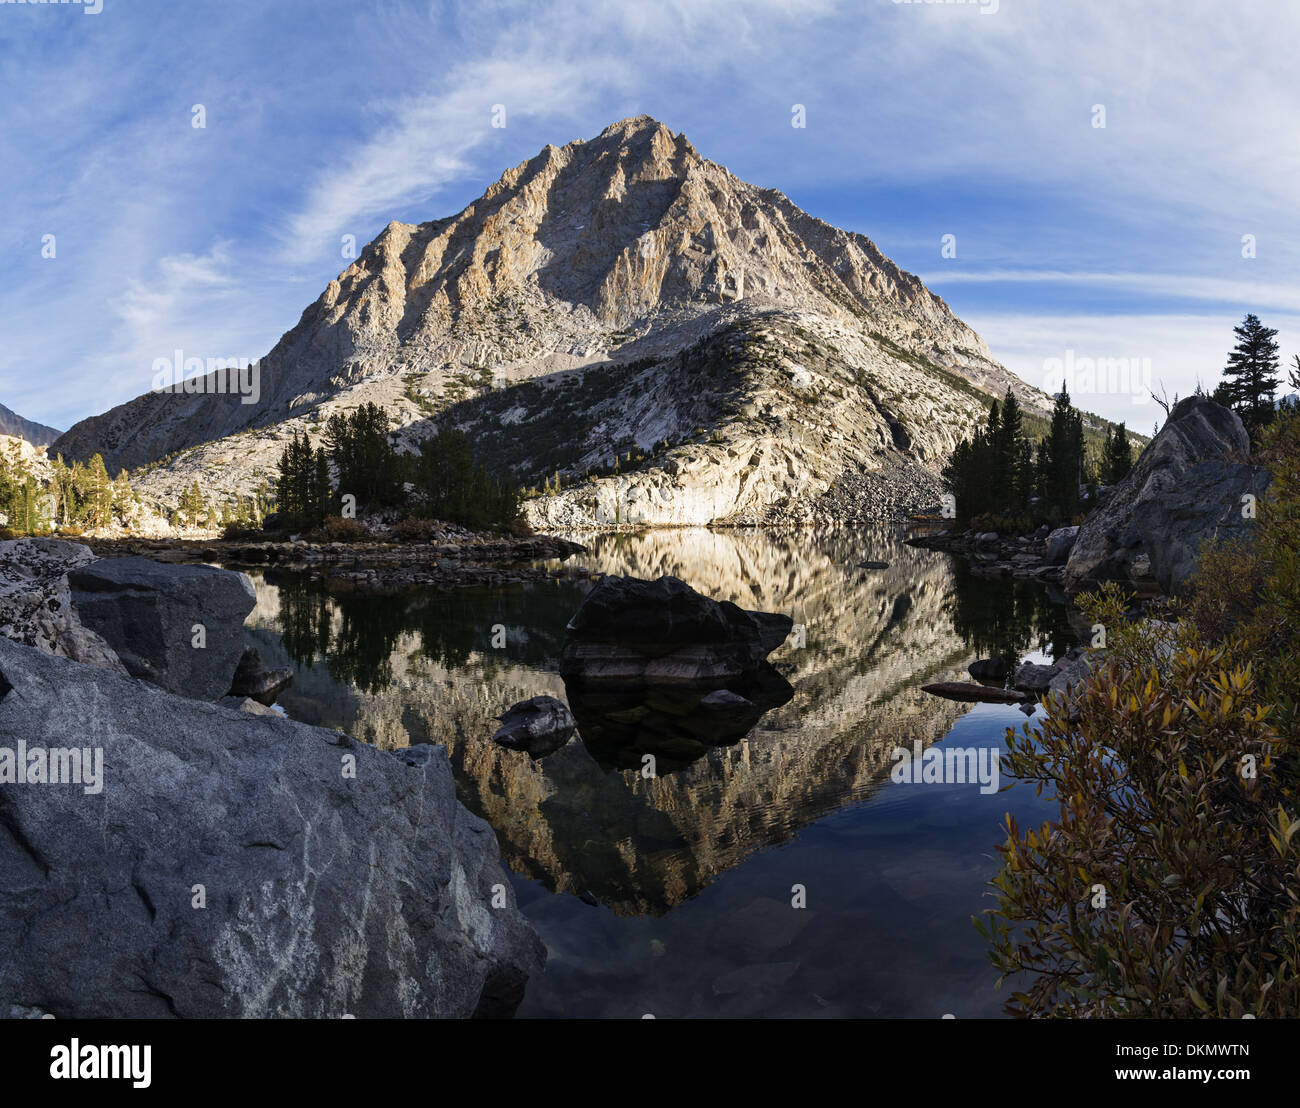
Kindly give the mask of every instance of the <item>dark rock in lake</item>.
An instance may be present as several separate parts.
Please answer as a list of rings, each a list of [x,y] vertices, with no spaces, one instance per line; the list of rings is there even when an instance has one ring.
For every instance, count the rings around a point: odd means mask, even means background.
[[[889,568],[890,563],[881,561],[864,561],[858,564],[857,568],[875,570],[884,570]]]
[[[1140,586],[1148,583],[1168,593],[1176,592],[1196,570],[1199,548],[1206,539],[1230,540],[1248,535],[1254,522],[1243,516],[1243,496],[1263,497],[1270,477],[1265,468],[1248,464],[1249,440],[1238,414],[1205,398],[1194,395],[1179,402],[1129,474],[1117,484],[1106,502],[1086,517],[1065,566],[1064,584],[1071,593],[1103,580],[1115,580]]]
[[[1004,682],[1010,671],[1007,660],[1003,656],[976,660],[968,666],[968,674],[977,681],[984,682]]]
[[[128,673],[184,696],[214,701],[227,693],[243,651],[243,621],[257,603],[252,584],[245,575],[203,565],[164,565],[139,556],[100,560],[68,572],[72,603],[82,624],[102,637],[115,651]]]
[[[568,625],[559,671],[566,680],[628,686],[674,683],[724,685],[759,666],[788,636],[794,622],[788,615],[747,611],[728,601],[719,602],[700,594],[678,579],[669,575],[650,582],[628,577],[606,576],[592,589]]]
[[[957,682],[941,682],[922,686],[922,691],[934,695],[958,701],[1018,704],[1025,699],[1021,693],[980,684]]]
[[[701,698],[699,705],[700,709],[706,712],[727,714],[738,713],[748,713],[754,709],[753,702],[727,689],[718,689]]]
[[[537,758],[551,754],[565,745],[572,737],[577,725],[573,715],[564,703],[554,697],[542,695],[533,697],[514,705],[502,715],[495,718],[504,724],[492,736],[495,742],[507,748],[524,751]]]
[[[237,698],[250,698],[259,703],[268,706],[274,703],[278,695],[293,682],[294,670],[290,667],[266,667],[256,647],[247,647],[240,657],[228,695]]]
[[[0,747],[88,750],[94,784],[5,784],[0,793],[0,915],[0,992],[4,1015],[73,1018],[414,1018],[510,1015],[544,958],[544,947],[515,904],[491,828],[459,804],[445,748],[429,745],[387,752],[337,732],[176,696],[147,683],[0,639],[0,673],[13,690],[0,700]]]
[[[1059,671],[1055,665],[1041,665],[1026,662],[1016,670],[1013,680],[1013,684],[1015,688],[1022,691],[1039,695],[1048,691],[1052,681],[1057,675]]]
[[[658,774],[681,767],[703,755],[710,747],[738,742],[751,730],[765,712],[792,699],[793,689],[765,657],[785,640],[793,624],[789,616],[750,611],[703,596],[673,576],[651,581],[607,576],[590,592],[567,627],[560,668],[567,696],[586,747],[605,768],[641,768],[644,755],[654,755]]]

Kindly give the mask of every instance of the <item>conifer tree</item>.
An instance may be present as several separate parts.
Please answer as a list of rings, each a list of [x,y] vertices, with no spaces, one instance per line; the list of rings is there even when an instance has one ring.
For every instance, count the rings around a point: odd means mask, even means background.
[[[1215,396],[1229,401],[1248,428],[1255,430],[1270,422],[1274,414],[1274,397],[1278,383],[1279,359],[1276,329],[1265,327],[1256,315],[1250,312],[1234,330],[1238,341],[1229,355],[1223,382]]]

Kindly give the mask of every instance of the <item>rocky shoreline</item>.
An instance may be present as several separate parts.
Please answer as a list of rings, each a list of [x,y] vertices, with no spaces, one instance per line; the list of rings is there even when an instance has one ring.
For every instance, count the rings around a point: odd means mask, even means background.
[[[498,585],[527,581],[587,577],[587,571],[581,567],[547,568],[536,563],[563,561],[588,549],[577,542],[544,535],[516,539],[466,532],[447,542],[394,542],[382,541],[314,543],[301,538],[287,541],[126,539],[85,539],[85,543],[100,557],[141,556],[169,564],[214,564],[234,568],[273,568],[304,572],[333,591],[393,592],[416,586],[439,588]]]
[[[1258,505],[1270,484],[1267,468],[1250,462],[1250,441],[1238,414],[1204,397],[1192,396],[1180,401],[1130,472],[1112,488],[1098,490],[1097,502],[1079,526],[1050,531],[1045,525],[1029,536],[1007,537],[991,532],[940,530],[908,538],[912,545],[950,552],[970,558],[972,572],[982,575],[1024,577],[1059,585],[1071,596],[1105,581],[1116,581],[1143,601],[1182,590],[1197,570],[1202,545],[1249,540]],[[931,517],[913,517],[913,527],[932,527],[936,521]]]
[[[969,559],[971,574],[987,577],[1007,577],[1036,580],[1045,584],[1060,585],[1063,580],[1066,563],[1079,529],[1074,527],[1051,530],[1044,525],[1030,535],[1004,536],[995,532],[959,531],[947,530],[908,537],[905,541],[910,545],[959,555]]]

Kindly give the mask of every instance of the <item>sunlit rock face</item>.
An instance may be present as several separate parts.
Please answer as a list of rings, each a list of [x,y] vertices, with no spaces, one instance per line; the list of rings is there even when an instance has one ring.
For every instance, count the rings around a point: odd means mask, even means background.
[[[76,424],[50,447],[70,460],[101,452],[111,472],[167,459],[133,481],[143,496],[172,502],[196,478],[214,500],[251,492],[273,469],[290,435],[303,430],[316,442],[330,413],[370,401],[384,406],[408,445],[436,425],[464,427],[485,462],[539,488],[558,473],[563,489],[527,502],[529,518],[544,527],[645,523],[687,525],[832,517],[879,518],[935,497],[940,465],[992,396],[1014,388],[1028,410],[1046,412],[1051,402],[991,359],[985,343],[916,277],[901,270],[864,237],[815,220],[777,191],[744,183],[656,120],[643,116],[613,124],[594,139],[549,147],[507,172],[475,202],[451,217],[416,224],[390,223],[328,287],[258,365],[257,392],[198,392],[145,392],[133,401]]]
[[[331,723],[385,748],[430,741],[447,746],[463,802],[495,828],[507,866],[558,891],[588,893],[620,915],[662,913],[691,896],[756,849],[782,842],[819,816],[867,796],[889,775],[894,748],[940,738],[970,706],[936,700],[918,691],[923,682],[959,677],[974,656],[954,626],[948,559],[900,545],[889,534],[825,537],[691,531],[601,537],[587,558],[591,567],[649,578],[670,572],[706,595],[747,608],[789,614],[793,631],[770,658],[793,692],[787,703],[769,708],[744,738],[665,765],[649,778],[640,763],[621,768],[578,736],[540,760],[493,743],[497,716],[512,704],[540,694],[568,699],[557,669],[565,628],[588,586],[562,582],[503,595],[436,594],[395,600],[391,617],[378,612],[374,631],[363,623],[382,601],[315,600],[260,579],[252,635],[268,664],[279,664],[274,627],[301,647],[328,639],[341,682],[329,676],[322,658],[302,669],[282,701],[295,718]],[[854,568],[866,558],[890,563],[885,571]],[[506,649],[492,648],[494,628],[505,628]]]

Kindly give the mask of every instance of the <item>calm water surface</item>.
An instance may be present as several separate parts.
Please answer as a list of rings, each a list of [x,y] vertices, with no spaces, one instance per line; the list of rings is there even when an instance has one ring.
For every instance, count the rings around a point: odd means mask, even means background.
[[[602,766],[578,738],[542,761],[492,744],[496,715],[528,696],[566,694],[557,669],[565,624],[591,586],[585,580],[375,597],[332,597],[300,576],[269,571],[254,577],[259,597],[248,635],[269,663],[297,665],[298,677],[280,702],[292,718],[336,728],[388,748],[429,741],[447,746],[462,802],[493,825],[519,901],[550,949],[546,972],[531,980],[520,1016],[988,1017],[1001,1015],[1002,996],[971,918],[985,907],[1006,811],[1029,823],[1050,817],[1056,807],[1024,785],[985,796],[977,785],[895,784],[889,780],[893,748],[914,744],[1003,749],[1005,729],[1027,721],[1016,707],[954,704],[919,692],[930,681],[964,679],[968,662],[1000,649],[1024,658],[1063,653],[1074,641],[1066,614],[1036,585],[975,579],[947,555],[907,547],[891,532],[780,535],[690,530],[579,538],[592,548],[580,561],[596,571],[651,578],[670,572],[705,594],[750,608],[789,613],[806,630],[803,647],[791,639],[770,657],[795,689],[791,701],[768,712],[745,739],[655,778]],[[885,571],[855,568],[863,560],[889,562]],[[791,907],[799,886],[807,907]]]

